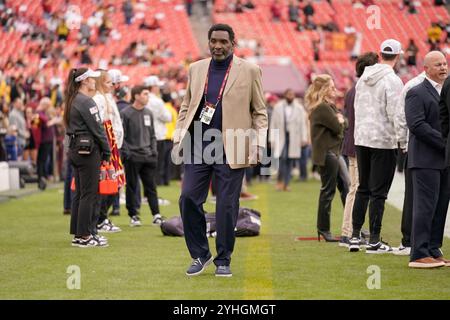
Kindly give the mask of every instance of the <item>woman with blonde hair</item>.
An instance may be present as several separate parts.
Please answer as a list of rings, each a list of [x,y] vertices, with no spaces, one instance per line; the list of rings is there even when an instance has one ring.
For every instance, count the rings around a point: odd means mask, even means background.
[[[119,111],[114,98],[112,94],[114,90],[111,78],[107,71],[103,70],[98,70],[100,73],[100,77],[96,78],[96,93],[93,98],[98,107],[101,120],[103,123],[111,150],[111,163],[114,167],[117,179],[119,184],[119,188],[125,185],[125,176],[122,162],[119,154],[119,150],[122,146],[124,133]],[[94,222],[99,232],[107,232],[112,233],[121,231],[121,229],[113,224],[111,220],[107,218],[107,213],[117,195],[111,195],[107,196],[102,196],[101,200],[99,216],[94,218]]]
[[[331,206],[335,193],[337,186],[341,194],[341,198],[344,204],[347,192],[348,194],[348,185],[346,179],[339,177],[346,170],[342,163],[340,156],[342,143],[345,129],[347,125],[347,121],[334,104],[337,97],[337,92],[332,77],[325,74],[315,76],[305,95],[305,103],[309,113],[312,148],[312,163],[318,166],[321,179],[321,185],[318,208],[317,228],[319,241],[321,236],[328,242],[336,242],[330,231],[330,218]]]

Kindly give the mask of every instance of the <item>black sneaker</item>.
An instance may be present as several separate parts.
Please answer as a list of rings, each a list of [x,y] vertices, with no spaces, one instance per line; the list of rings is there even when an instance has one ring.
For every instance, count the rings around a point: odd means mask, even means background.
[[[115,209],[114,208],[110,214],[112,216],[120,216],[120,209],[118,208]]]
[[[94,239],[102,244],[108,244],[108,239],[105,237],[101,235],[97,234],[93,234],[92,236]]]
[[[113,224],[109,219],[105,219],[102,223],[97,225],[97,228],[98,232],[112,233],[121,232],[122,230],[118,227]]]
[[[388,244],[381,241],[378,242],[373,244],[371,244],[369,243],[366,248],[366,253],[374,254],[393,253],[393,249]]]
[[[135,215],[131,217],[130,222],[130,226],[133,227],[138,227],[142,225],[142,224],[139,217],[136,215]]]
[[[90,238],[84,239],[80,238],[78,242],[78,247],[82,248],[95,247],[108,247],[108,244],[103,242],[100,242],[99,239],[93,236],[88,237]]]
[[[350,241],[349,237],[345,236],[341,236],[341,237],[338,244],[341,247],[349,247]]]
[[[232,273],[230,267],[231,266],[218,266],[216,267],[215,276],[218,277],[232,277]]]
[[[45,178],[41,177],[38,182],[38,188],[43,191],[46,189],[47,185]]]
[[[360,250],[360,244],[361,240],[359,238],[353,237],[349,240],[349,251],[352,252],[359,252]]]
[[[195,276],[201,274],[208,265],[212,263],[213,259],[212,255],[208,255],[210,256],[206,258],[198,258],[194,259],[191,265],[187,271],[186,270],[186,275],[189,276]]]
[[[164,219],[160,214],[156,214],[155,216],[154,214],[153,221],[153,225],[155,226],[159,226],[163,223]]]
[[[78,246],[81,239],[80,237],[74,237],[72,241],[71,242],[72,246],[76,247]]]

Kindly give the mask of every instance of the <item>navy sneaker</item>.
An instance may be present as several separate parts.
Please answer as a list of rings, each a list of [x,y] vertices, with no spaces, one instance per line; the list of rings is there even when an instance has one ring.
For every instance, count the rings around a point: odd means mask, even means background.
[[[206,258],[198,258],[194,259],[191,265],[186,272],[187,277],[188,276],[195,276],[201,274],[209,264],[211,264],[213,260],[213,258],[211,254]]]
[[[232,273],[230,267],[231,266],[218,266],[216,267],[215,276],[220,277],[232,277]]]
[[[338,244],[341,247],[349,247],[350,242],[350,238],[346,236],[341,236],[341,237]]]

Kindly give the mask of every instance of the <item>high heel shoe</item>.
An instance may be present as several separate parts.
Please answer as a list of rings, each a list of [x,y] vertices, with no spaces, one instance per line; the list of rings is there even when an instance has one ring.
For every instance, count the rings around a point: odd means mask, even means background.
[[[318,240],[320,243],[320,237],[322,236],[325,240],[327,242],[338,242],[338,240],[332,236],[332,235],[330,231],[322,231],[318,230]]]

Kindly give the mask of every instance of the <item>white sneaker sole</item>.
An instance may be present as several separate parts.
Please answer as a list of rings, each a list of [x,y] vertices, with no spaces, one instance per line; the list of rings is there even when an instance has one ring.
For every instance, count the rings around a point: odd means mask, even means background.
[[[117,233],[123,231],[120,229],[118,230],[96,230],[100,233]]]
[[[392,251],[384,251],[374,250],[370,250],[366,249],[366,253],[371,254],[390,254],[394,252]]]
[[[78,245],[79,248],[92,248],[101,247],[99,248],[109,247],[109,244],[102,244],[104,245],[89,246],[82,245]]]
[[[129,224],[130,227],[140,227],[143,225],[141,224]]]
[[[423,263],[411,262],[407,265],[411,268],[425,269],[436,268],[445,266],[445,263],[426,263],[428,264]]]
[[[196,273],[194,273],[190,274],[186,272],[186,275],[189,276],[196,276],[201,274],[206,268],[208,266],[213,262],[213,258],[211,255],[211,257],[208,261],[204,262],[206,263],[204,264],[202,269]]]
[[[223,274],[215,274],[216,277],[222,277],[227,278],[232,277],[232,274],[225,274],[227,275]]]
[[[410,252],[406,252],[403,250],[401,251],[394,251],[393,254],[399,256],[410,256]]]

